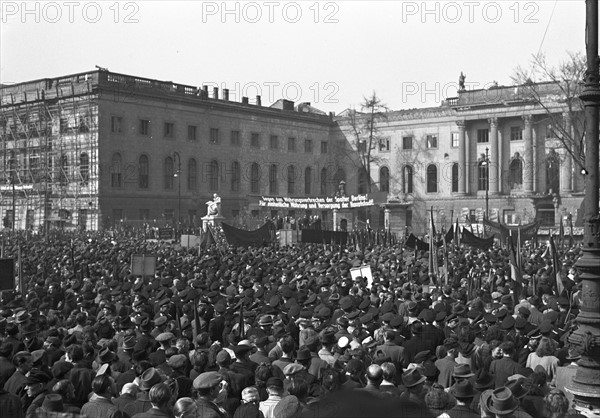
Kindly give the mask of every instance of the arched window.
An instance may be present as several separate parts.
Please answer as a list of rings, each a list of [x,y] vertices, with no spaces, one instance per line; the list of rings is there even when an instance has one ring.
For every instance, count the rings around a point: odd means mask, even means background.
[[[407,165],[403,167],[403,192],[404,194],[408,194],[413,193],[413,169],[411,166]]]
[[[233,161],[231,165],[231,191],[234,192],[239,192],[240,186],[241,176],[240,165],[237,161]]]
[[[321,170],[320,181],[320,194],[323,195],[327,195],[327,175],[328,175],[326,166]]]
[[[89,180],[89,158],[88,154],[84,152],[80,154],[80,174],[83,185],[88,184]]]
[[[368,193],[368,184],[369,180],[368,175],[364,167],[361,167],[359,171],[358,180],[358,191],[357,189],[358,194],[364,194]]]
[[[68,157],[66,154],[62,154],[60,160],[60,182],[61,184],[65,184],[69,181],[68,177],[69,165]]]
[[[269,193],[272,194],[277,194],[278,192],[278,178],[277,174],[278,168],[276,164],[271,164],[269,168]]]
[[[390,189],[390,179],[389,168],[387,167],[382,167],[381,166],[379,175],[380,185],[380,191],[383,192],[389,193]]]
[[[114,153],[112,158],[111,167],[111,186],[117,188],[122,187],[122,178],[121,171],[122,159],[120,153]],[[62,168],[61,171],[62,173]]]
[[[522,161],[518,154],[517,154],[510,164],[509,169],[509,185],[510,189],[516,190],[520,190],[522,188],[523,180],[523,168]]]
[[[219,166],[217,160],[213,160],[210,162],[208,175],[209,183],[209,190],[212,191],[218,191],[219,183]]]
[[[559,156],[554,149],[551,149],[549,153],[546,158],[546,193],[559,193],[560,179],[560,160]]]
[[[489,167],[488,162],[484,160],[479,162],[478,169],[478,190],[481,191],[490,190],[488,189],[489,185]]]
[[[427,168],[426,175],[427,193],[436,193],[438,190],[438,185],[437,166],[434,164],[430,164]]]
[[[459,164],[457,163],[453,163],[452,168],[451,174],[452,190],[454,193],[458,192],[459,182]]]
[[[173,188],[174,180],[174,171],[173,160],[170,156],[165,158],[164,163],[164,188],[168,190],[172,189]]]
[[[138,184],[139,188],[143,189],[147,189],[149,186],[149,160],[146,155],[142,155],[139,157],[138,168]]]
[[[197,164],[195,159],[191,157],[188,161],[188,169],[187,186],[188,190],[193,191],[197,189]]]
[[[287,169],[287,191],[289,195],[293,195],[295,192],[295,186],[296,170],[294,165],[290,165]]]
[[[346,175],[345,171],[341,168],[338,168],[334,177],[334,181],[336,185],[337,187],[341,181],[346,181]]]
[[[311,167],[307,167],[305,168],[304,183],[304,191],[306,195],[310,195],[312,192],[312,169]]]

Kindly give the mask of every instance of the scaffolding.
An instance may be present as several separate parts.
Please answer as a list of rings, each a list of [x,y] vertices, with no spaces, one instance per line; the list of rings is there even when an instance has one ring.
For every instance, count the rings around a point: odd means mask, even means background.
[[[53,228],[63,228],[98,229],[98,186],[99,174],[98,137],[98,95],[96,90],[97,72],[55,79],[44,79],[16,85],[0,85],[0,215],[4,222],[4,227],[42,231]]]

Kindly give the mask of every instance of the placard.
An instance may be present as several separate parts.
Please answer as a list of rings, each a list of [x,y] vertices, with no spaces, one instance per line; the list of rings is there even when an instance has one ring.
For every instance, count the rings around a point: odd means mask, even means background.
[[[170,240],[174,239],[174,232],[173,228],[159,228],[158,233],[160,241],[161,240]]]
[[[136,254],[132,254],[131,259],[131,269],[133,275],[142,276],[154,276],[156,268],[156,255]]]
[[[367,287],[370,289],[372,285],[373,281],[372,273],[371,271],[371,267],[368,265],[363,265],[363,266],[350,269],[351,276],[353,280],[355,280],[360,277],[366,277],[367,279]]]

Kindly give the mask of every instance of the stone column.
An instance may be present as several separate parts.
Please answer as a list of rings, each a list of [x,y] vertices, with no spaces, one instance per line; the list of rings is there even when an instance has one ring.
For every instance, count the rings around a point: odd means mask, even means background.
[[[391,212],[390,208],[386,207],[384,210],[384,228],[386,231],[390,231],[391,229]]]
[[[561,159],[560,180],[560,195],[562,196],[570,194],[573,190],[572,185],[572,157],[568,150],[565,148]],[[563,113],[563,118],[565,122],[565,129],[571,136],[571,121],[570,114],[567,112]]]
[[[489,138],[490,144],[490,151],[489,180],[489,194],[494,195],[499,193],[499,158],[498,135],[498,118],[489,118],[490,128]]]
[[[467,190],[467,174],[468,168],[466,163],[467,161],[467,156],[468,148],[466,142],[465,123],[464,119],[456,122],[459,129],[459,152],[458,150],[459,158],[459,168],[458,191],[460,195],[465,195]]]
[[[533,143],[532,120],[532,115],[524,115],[522,118],[525,124],[523,134],[525,144],[524,161],[524,191],[529,194],[534,192],[534,152]]]
[[[333,209],[333,229],[334,231],[338,231],[340,230],[339,225],[339,210],[337,209]]]

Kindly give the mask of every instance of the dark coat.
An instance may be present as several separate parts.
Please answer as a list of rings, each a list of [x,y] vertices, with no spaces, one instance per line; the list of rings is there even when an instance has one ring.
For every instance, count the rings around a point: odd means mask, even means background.
[[[494,375],[495,381],[495,387],[498,388],[504,386],[510,376],[517,374],[526,375],[526,368],[521,365],[510,358],[505,356],[503,358],[492,361],[489,370],[490,374]]]

